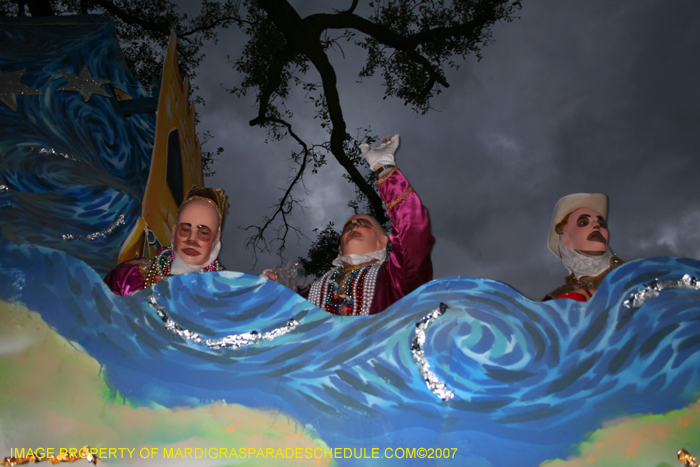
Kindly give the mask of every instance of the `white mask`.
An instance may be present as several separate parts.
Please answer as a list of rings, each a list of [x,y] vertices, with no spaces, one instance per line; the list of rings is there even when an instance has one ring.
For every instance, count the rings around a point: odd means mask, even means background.
[[[219,240],[212,250],[209,259],[205,264],[199,265],[192,265],[187,263],[173,250],[173,254],[174,258],[169,272],[174,275],[196,272],[200,272],[209,265],[217,258],[221,248],[221,241]]]

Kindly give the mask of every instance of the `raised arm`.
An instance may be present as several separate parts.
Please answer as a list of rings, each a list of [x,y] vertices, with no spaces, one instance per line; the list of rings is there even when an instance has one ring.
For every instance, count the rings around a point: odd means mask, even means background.
[[[399,145],[399,134],[393,137],[383,138],[381,146],[373,148],[362,144],[361,149],[374,171],[379,170],[378,191],[385,204],[386,210],[392,221],[392,229],[390,237],[392,252],[388,260],[386,272],[392,285],[391,302],[395,301],[433,278],[432,264],[430,255],[434,240],[430,232],[430,222],[428,212],[406,178],[396,166],[395,153]]]

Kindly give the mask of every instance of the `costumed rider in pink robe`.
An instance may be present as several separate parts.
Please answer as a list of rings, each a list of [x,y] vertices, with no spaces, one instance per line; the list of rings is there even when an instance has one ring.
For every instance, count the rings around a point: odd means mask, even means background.
[[[407,180],[395,165],[394,154],[399,145],[399,135],[383,138],[381,146],[360,145],[360,149],[371,167],[378,174],[378,192],[385,204],[387,212],[392,222],[391,239],[387,236],[375,218],[369,215],[361,214],[351,216],[344,225],[339,247],[339,255],[333,262],[334,267],[319,279],[297,291],[319,308],[338,315],[367,315],[379,313],[404,296],[432,279],[433,270],[430,255],[434,240],[430,232],[430,224],[428,212]],[[275,281],[277,276],[271,271],[266,271],[265,275]],[[386,246],[391,241],[391,254],[387,256]]]
[[[129,295],[174,275],[196,272],[221,271],[226,270],[217,260],[221,247],[220,236],[228,205],[223,190],[203,187],[193,187],[186,195],[178,211],[177,223],[171,230],[173,245],[159,249],[155,259],[139,258],[121,263],[107,275],[104,281],[115,294],[122,295]]]
[[[623,262],[613,254],[609,246],[609,232],[607,228],[608,198],[605,194],[578,193],[562,197],[555,207],[548,236],[548,245],[553,254],[560,258],[571,274],[565,278],[566,283],[545,296],[544,300],[559,298],[565,298],[581,301],[589,301],[607,274]]]

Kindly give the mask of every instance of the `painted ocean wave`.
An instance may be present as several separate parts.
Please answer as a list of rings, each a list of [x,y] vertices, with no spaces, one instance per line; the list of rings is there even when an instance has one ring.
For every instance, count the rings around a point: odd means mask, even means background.
[[[2,299],[20,301],[36,311],[62,335],[74,341],[98,360],[121,395],[134,403],[175,406],[204,404],[220,400],[252,407],[271,408],[294,417],[318,431],[329,444],[372,447],[408,445],[459,446],[462,454],[482,459],[488,465],[537,465],[544,460],[565,455],[570,446],[606,421],[635,413],[662,413],[697,400],[700,383],[700,292],[693,290],[666,290],[637,309],[626,308],[622,302],[653,279],[700,276],[700,263],[689,259],[657,258],[629,262],[613,272],[588,304],[567,300],[534,303],[503,283],[481,278],[451,278],[432,281],[378,315],[367,317],[336,317],[316,308],[288,289],[258,277],[232,272],[177,276],[126,298],[113,295],[101,281],[101,277],[84,263],[59,251],[4,243],[2,251]],[[211,339],[254,331],[264,333],[283,326],[292,317],[300,323],[291,333],[241,349],[213,349],[183,338],[166,329],[148,299],[153,296],[169,317],[184,328]],[[445,403],[429,391],[412,358],[411,343],[416,323],[442,303],[450,308],[428,329],[424,352],[434,372],[454,393],[453,399]],[[513,446],[506,453],[493,448],[500,445]]]

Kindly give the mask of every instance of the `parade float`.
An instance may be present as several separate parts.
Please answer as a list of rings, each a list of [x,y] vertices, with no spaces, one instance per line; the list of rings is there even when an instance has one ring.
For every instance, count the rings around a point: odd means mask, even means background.
[[[700,263],[690,259],[662,257],[627,262],[610,273],[590,301],[531,301],[503,282],[469,277],[435,279],[375,316],[337,317],[317,308],[288,289],[266,279],[232,271],[178,275],[125,298],[112,293],[101,279],[121,260],[166,242],[184,189],[201,181],[201,166],[186,82],[178,75],[173,40],[159,89],[150,92],[127,71],[110,20],[99,16],[72,16],[47,19],[0,19],[0,403],[0,458],[44,457],[88,446],[104,465],[336,465],[603,466],[674,465],[677,450],[700,451]]]

